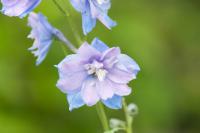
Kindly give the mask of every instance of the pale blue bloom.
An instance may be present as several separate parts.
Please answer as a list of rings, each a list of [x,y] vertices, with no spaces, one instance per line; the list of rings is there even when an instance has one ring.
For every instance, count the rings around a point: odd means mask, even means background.
[[[10,16],[17,16],[21,18],[22,18],[32,11],[36,6],[38,6],[41,1],[42,0],[1,0],[1,2],[3,6],[2,10],[1,10],[3,14]]]
[[[58,33],[60,33],[60,31],[50,25],[46,18],[40,13],[39,12],[38,14],[31,12],[28,18],[28,25],[33,29],[28,37],[32,39],[34,39],[34,43],[32,47],[28,49],[37,57],[36,65],[39,65],[45,58],[47,54],[52,43],[53,38],[56,37],[57,37]]]
[[[68,56],[62,61],[57,66],[59,74],[59,79],[57,83],[57,87],[63,92],[67,94],[67,98],[69,105],[69,109],[71,110],[75,108],[78,108],[86,104],[86,105],[91,106],[95,105],[98,101],[102,101],[106,106],[113,109],[117,109],[121,108],[122,102],[122,96],[126,96],[131,93],[131,89],[127,85],[131,80],[136,79],[137,74],[140,69],[136,62],[127,55],[121,53],[119,47],[110,48],[97,38],[93,40],[92,45],[90,45],[86,42],[78,49],[77,53]]]
[[[109,8],[110,10],[111,4],[110,0],[70,0],[71,2],[71,3],[76,10],[82,14],[82,23],[83,31],[85,35],[91,31],[95,27],[97,19],[103,23],[108,29],[110,29],[116,25],[116,22],[111,19],[107,14],[108,14],[108,12]]]

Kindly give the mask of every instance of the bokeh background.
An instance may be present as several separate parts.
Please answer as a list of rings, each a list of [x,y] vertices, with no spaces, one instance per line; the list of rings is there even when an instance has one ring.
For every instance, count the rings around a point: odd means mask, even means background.
[[[90,42],[96,36],[111,46],[120,46],[123,52],[128,54],[134,58],[139,64],[142,70],[139,74],[137,80],[133,81],[130,85],[133,89],[133,93],[127,97],[127,101],[136,103],[139,107],[140,111],[134,122],[134,133],[200,133],[200,30],[200,0],[194,0],[112,0],[112,8],[109,13],[112,18],[118,21],[118,26],[111,31],[107,30],[102,24],[98,22],[97,26],[93,32],[89,34],[87,38],[82,36],[80,15],[67,4],[69,0],[62,0],[66,2],[62,5],[70,10],[71,14],[69,18],[82,38],[86,39]],[[89,108],[85,107],[69,112],[65,96],[55,86],[58,76],[56,68],[52,66],[58,64],[64,57],[62,50],[61,43],[55,41],[44,63],[38,67],[35,66],[35,58],[27,49],[32,45],[33,41],[26,38],[31,29],[27,25],[27,18],[22,20],[17,18],[11,18],[0,14],[0,133],[85,133],[102,133],[101,126],[94,107]],[[65,34],[76,46],[80,45],[75,39],[72,33],[71,27],[68,22],[66,17],[58,10],[51,0],[43,0],[41,4],[35,11],[39,11],[46,15],[51,23],[56,27],[62,30]],[[123,111],[107,110],[108,116],[124,119]]]

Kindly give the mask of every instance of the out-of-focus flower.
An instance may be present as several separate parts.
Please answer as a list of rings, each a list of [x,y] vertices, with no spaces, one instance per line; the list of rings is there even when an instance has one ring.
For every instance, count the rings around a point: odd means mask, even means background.
[[[1,10],[3,14],[10,16],[17,16],[21,18],[22,18],[32,11],[36,6],[38,6],[41,1],[42,0],[1,0],[1,2],[3,6],[2,10]]]
[[[75,108],[78,108],[86,104],[86,105],[91,106],[95,105],[98,101],[102,101],[106,106],[113,109],[117,109],[121,108],[122,102],[122,96],[128,96],[131,92],[131,88],[129,88],[127,84],[132,80],[135,79],[137,74],[140,69],[136,62],[128,56],[124,54],[121,54],[119,47],[110,48],[102,42],[96,38],[93,41],[91,46],[86,42],[79,48],[76,54],[70,55],[68,56],[60,63],[57,66],[59,73],[59,78],[57,86],[61,91],[67,94],[67,99],[70,107],[68,108],[71,110]]]
[[[108,14],[108,12],[109,8],[110,10],[111,4],[110,0],[70,0],[71,2],[71,3],[76,10],[82,14],[82,23],[83,31],[85,35],[88,33],[95,27],[96,23],[96,19],[97,19],[103,23],[108,29],[110,29],[116,25],[116,22],[111,19],[107,14]]]
[[[34,41],[33,46],[30,48],[28,49],[37,57],[36,65],[39,65],[45,58],[47,54],[52,43],[53,38],[56,36],[59,31],[55,28],[50,25],[45,16],[44,16],[40,13],[37,14],[32,12],[33,13],[30,13],[28,20],[28,25],[33,29],[28,37],[35,40]]]

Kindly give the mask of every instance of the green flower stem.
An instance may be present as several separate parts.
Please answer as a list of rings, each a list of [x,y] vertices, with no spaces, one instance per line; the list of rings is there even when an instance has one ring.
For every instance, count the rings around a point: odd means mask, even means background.
[[[57,30],[55,34],[56,34],[57,38],[61,41],[66,44],[66,45],[72,52],[76,53],[77,51],[76,47],[63,35],[63,33],[58,30]]]
[[[63,15],[66,16],[68,23],[74,35],[76,40],[77,40],[77,43],[82,44],[82,42],[83,42],[76,29],[74,28],[73,23],[69,17],[70,17],[70,14],[68,10],[67,11],[67,7],[65,8],[62,7],[59,1],[60,0],[52,0],[53,2]]]
[[[58,0],[52,0],[53,2],[56,6],[64,15],[69,16],[69,13],[62,8],[59,3],[59,2],[56,1]]]
[[[96,105],[96,107],[97,113],[102,124],[104,131],[109,131],[109,126],[106,114],[104,109],[104,105],[103,107],[102,103],[98,102]]]
[[[127,133],[133,133],[132,128],[133,119],[129,116],[127,108],[127,105],[125,100],[123,97],[123,107],[126,119],[126,129]]]

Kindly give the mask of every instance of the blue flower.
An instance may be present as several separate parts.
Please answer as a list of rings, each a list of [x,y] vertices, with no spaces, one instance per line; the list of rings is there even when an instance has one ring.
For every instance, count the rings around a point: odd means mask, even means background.
[[[111,19],[107,14],[108,14],[108,10],[110,9],[111,5],[111,4],[110,0],[70,0],[71,2],[71,3],[76,10],[82,14],[82,23],[83,31],[85,35],[91,31],[95,27],[96,23],[96,19],[97,19],[103,23],[108,29],[110,29],[116,25],[116,22]]]
[[[69,105],[69,110],[73,110],[74,108],[78,108],[84,105],[93,106],[99,101],[103,102],[106,106],[113,109],[117,109],[121,108],[122,102],[122,96],[128,96],[131,92],[131,88],[129,88],[127,84],[132,80],[135,79],[137,74],[140,69],[136,62],[131,58],[127,55],[121,53],[119,47],[110,48],[97,38],[93,40],[92,45],[90,45],[86,42],[79,48],[76,54],[69,55],[62,61],[57,66],[59,74],[59,79],[57,83],[57,87],[63,92],[67,94],[67,98]]]
[[[22,18],[32,11],[36,6],[38,6],[41,1],[42,0],[1,0],[1,2],[3,6],[2,10],[1,10],[3,14],[10,16],[17,16],[21,18]]]
[[[31,12],[28,18],[28,25],[33,29],[28,37],[32,39],[35,39],[34,42],[33,46],[30,48],[28,49],[37,57],[36,65],[39,65],[45,58],[47,54],[52,43],[53,38],[57,36],[57,33],[59,33],[59,31],[50,25],[44,16],[40,13],[38,13],[38,14]]]

